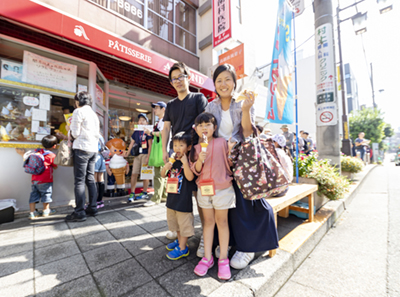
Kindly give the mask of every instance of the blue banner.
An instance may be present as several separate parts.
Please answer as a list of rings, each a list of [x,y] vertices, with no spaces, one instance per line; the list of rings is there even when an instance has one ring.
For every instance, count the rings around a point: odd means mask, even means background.
[[[286,0],[279,0],[279,4],[276,29],[271,66],[269,80],[267,103],[267,108],[265,116],[265,120],[273,123],[288,124],[292,124],[294,120],[294,107],[293,68],[291,48],[292,40],[292,11]]]

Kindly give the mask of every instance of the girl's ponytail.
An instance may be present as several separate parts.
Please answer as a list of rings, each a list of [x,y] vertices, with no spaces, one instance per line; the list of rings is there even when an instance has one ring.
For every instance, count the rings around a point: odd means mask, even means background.
[[[190,151],[189,158],[190,162],[193,163],[197,161],[196,159],[195,161],[195,149],[194,147],[198,142],[199,137],[198,136],[195,129],[193,128],[191,132],[192,140],[192,146]]]

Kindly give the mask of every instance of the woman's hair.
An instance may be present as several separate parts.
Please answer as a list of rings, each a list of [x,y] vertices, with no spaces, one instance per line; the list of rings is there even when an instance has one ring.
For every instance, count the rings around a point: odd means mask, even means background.
[[[75,95],[74,100],[78,101],[78,106],[82,107],[83,106],[87,105],[91,106],[92,104],[92,99],[91,95],[87,92],[86,91],[82,91],[80,92],[79,92]]]
[[[213,138],[217,138],[218,136],[217,130],[218,124],[216,118],[210,113],[204,112],[202,113],[196,117],[194,125],[196,127],[201,124],[203,123],[207,123],[211,122],[215,128],[215,130],[213,134]],[[195,129],[193,129],[192,134],[192,141],[193,145],[197,144],[199,138]],[[195,158],[195,151],[193,148],[190,153],[190,160],[192,163],[196,161]]]
[[[262,133],[264,128],[260,125],[256,125],[256,127],[260,134]]]
[[[237,78],[235,69],[232,65],[228,64],[222,64],[216,68],[213,74],[213,79],[214,85],[215,87],[215,83],[218,77],[222,72],[227,71],[230,73],[234,82],[234,90],[236,90],[237,82]],[[219,95],[218,92],[217,94]]]
[[[175,141],[184,142],[187,146],[188,148],[192,143],[192,139],[191,135],[187,134],[185,134],[185,130],[174,135],[172,139],[173,143]]]

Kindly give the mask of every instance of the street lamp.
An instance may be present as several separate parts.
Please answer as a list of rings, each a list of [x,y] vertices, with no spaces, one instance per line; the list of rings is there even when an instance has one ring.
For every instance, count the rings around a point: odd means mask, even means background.
[[[368,30],[366,28],[367,16],[367,12],[363,14],[359,12],[351,18],[353,23],[353,25],[356,35],[359,35],[364,33]]]
[[[380,13],[381,14],[385,13],[393,9],[392,1],[390,0],[377,0],[378,5]]]

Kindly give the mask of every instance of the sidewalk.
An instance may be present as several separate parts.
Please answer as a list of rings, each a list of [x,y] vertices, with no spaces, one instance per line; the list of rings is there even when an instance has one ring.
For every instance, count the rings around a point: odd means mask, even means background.
[[[146,208],[142,206],[143,202],[128,206],[124,204],[114,205],[94,218],[90,216],[87,221],[80,223],[66,223],[62,220],[65,214],[35,221],[21,218],[12,223],[0,225],[0,296],[144,296],[273,296],[318,243],[344,209],[344,205],[349,202],[357,191],[357,187],[374,166],[368,166],[364,172],[358,174],[347,200],[331,201],[316,214],[317,222],[310,224],[292,215],[287,219],[279,218],[278,231],[280,239],[280,248],[275,257],[269,258],[267,253],[258,253],[255,260],[246,269],[239,271],[232,269],[232,280],[226,282],[218,279],[215,265],[205,277],[198,277],[192,272],[199,259],[195,255],[201,233],[200,223],[196,210],[195,215],[195,225],[196,235],[189,240],[190,257],[176,261],[167,260],[165,245],[170,242],[165,236],[167,229],[165,204]]]

